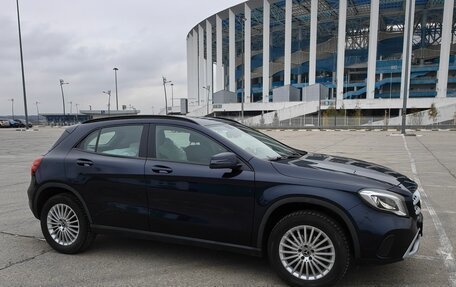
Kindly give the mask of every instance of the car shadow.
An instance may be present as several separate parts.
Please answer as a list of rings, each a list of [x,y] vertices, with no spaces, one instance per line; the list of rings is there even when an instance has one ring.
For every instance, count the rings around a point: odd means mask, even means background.
[[[226,276],[230,276],[231,272],[233,277],[261,278],[261,284],[255,286],[286,286],[278,277],[269,265],[267,259],[223,251],[183,245],[160,242],[156,241],[103,235],[99,235],[90,249],[85,252],[98,257],[104,254],[108,257],[114,254],[116,258],[123,258],[124,260],[157,261],[158,264],[163,264],[164,259],[166,265],[174,266],[179,265],[189,265],[194,266],[195,270],[199,267],[211,266],[216,271],[227,272]],[[360,265],[351,267],[343,280],[337,286],[390,286],[406,284],[410,278],[407,274],[407,262],[399,262],[394,264],[382,265]],[[173,272],[171,267],[168,272]]]
[[[98,235],[91,247],[84,254],[89,256],[110,258],[121,258],[125,262],[135,262],[138,266],[151,265],[170,266],[166,272],[173,273],[173,267],[178,273],[182,266],[188,266],[198,272],[198,267],[208,272],[225,273],[221,278],[231,277],[234,278],[248,278],[261,285],[252,284],[255,286],[287,286],[277,277],[265,258],[262,258],[224,251],[184,245],[168,243],[157,241],[123,237],[118,237],[107,235]],[[242,280],[237,284],[242,284]]]

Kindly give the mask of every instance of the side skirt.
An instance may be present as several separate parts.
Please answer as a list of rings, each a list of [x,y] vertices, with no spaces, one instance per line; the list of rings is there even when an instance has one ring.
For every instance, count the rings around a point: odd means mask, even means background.
[[[120,235],[142,239],[154,240],[167,243],[172,243],[207,248],[216,250],[220,250],[244,254],[258,257],[262,257],[261,249],[246,246],[220,242],[201,239],[187,237],[140,230],[99,225],[91,225],[91,229],[96,233],[103,234],[107,234]]]

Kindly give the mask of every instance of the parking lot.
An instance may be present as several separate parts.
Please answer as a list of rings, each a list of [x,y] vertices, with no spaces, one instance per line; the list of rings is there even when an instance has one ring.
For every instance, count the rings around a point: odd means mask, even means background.
[[[265,260],[232,253],[133,239],[99,236],[89,250],[82,254],[74,255],[63,255],[55,252],[44,241],[39,225],[29,209],[26,192],[29,181],[30,165],[35,158],[46,151],[64,130],[58,128],[43,128],[38,131],[21,132],[13,130],[0,129],[0,286],[244,286],[283,286]],[[418,255],[405,261],[390,265],[376,266],[360,266],[352,268],[340,285],[345,286],[447,286],[456,287],[456,266],[455,262],[456,228],[456,131],[416,131],[417,136],[403,137],[394,132],[328,131],[286,131],[265,131],[270,135],[300,149],[362,159],[385,165],[405,174],[421,183],[423,190],[423,211],[425,219],[424,238]]]

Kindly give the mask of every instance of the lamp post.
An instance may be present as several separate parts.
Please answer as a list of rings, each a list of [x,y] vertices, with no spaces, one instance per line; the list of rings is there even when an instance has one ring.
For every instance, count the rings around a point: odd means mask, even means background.
[[[162,77],[164,90],[165,102],[165,115],[168,115],[168,108],[167,97],[166,84],[170,83],[173,81],[168,81],[163,75]]]
[[[174,97],[173,96],[174,92],[173,91],[174,83],[171,83],[171,88],[172,92],[171,99],[171,107],[173,107],[174,103]]]
[[[406,5],[407,9],[406,14],[407,23],[405,31],[406,35],[405,34],[406,40],[406,48],[405,55],[402,57],[405,61],[405,68],[404,83],[405,85],[403,97],[402,120],[401,130],[401,134],[405,135],[406,133],[405,127],[406,123],[407,101],[408,96],[409,92],[410,82],[409,77],[411,49],[411,44],[413,35],[412,34],[413,30],[411,18],[412,18],[412,4],[415,3],[411,0],[407,0]]]
[[[59,80],[60,84],[61,92],[63,104],[63,113],[64,117],[66,115],[65,106],[65,100],[64,96],[63,85],[69,84],[70,83],[66,82],[62,79]]]
[[[11,108],[12,118],[14,121],[14,98],[10,98],[12,99],[8,99],[8,101],[11,101]]]
[[[16,0],[17,15],[18,27],[19,43],[20,51],[21,64],[22,82],[23,92],[24,104],[24,108],[26,125],[26,129],[28,129],[28,112],[27,105],[26,90],[25,79],[24,62],[23,57],[22,40],[21,33],[20,18],[19,5],[18,0]]]
[[[115,75],[115,84],[116,100],[116,107],[117,111],[119,110],[118,101],[118,92],[117,77],[117,71],[120,70],[116,67],[114,68],[113,68]]]
[[[108,115],[110,115],[110,102],[111,94],[111,90],[107,90],[109,91],[103,91],[103,93],[108,95]]]
[[[206,103],[207,111],[207,115],[209,115],[209,102],[210,96],[211,86],[209,85],[202,88],[206,90],[207,90],[207,99]]]
[[[78,118],[79,108],[78,109],[79,105],[79,104],[76,103],[75,105],[76,107],[76,122],[78,122]]]
[[[70,108],[70,113],[69,113],[71,116],[72,112],[72,108],[73,102],[71,101],[69,102]]]
[[[241,99],[241,115],[242,123],[244,123],[244,111],[245,91],[245,84],[246,80],[245,73],[246,75],[245,67],[245,63],[244,59],[245,57],[244,53],[245,53],[244,49],[245,43],[245,21],[248,20],[244,17],[242,17],[239,19],[243,22],[241,22],[242,30],[242,42],[241,47],[242,51],[241,58],[242,56],[243,66],[244,71],[243,74],[244,79],[242,82],[242,87],[241,92],[242,90]]]
[[[37,117],[37,124],[40,124],[40,116],[38,104],[39,106],[40,102],[38,101],[35,102],[36,107]]]
[[[41,103],[38,101],[35,102],[37,115],[38,117],[38,122],[39,120],[39,107],[37,106]]]

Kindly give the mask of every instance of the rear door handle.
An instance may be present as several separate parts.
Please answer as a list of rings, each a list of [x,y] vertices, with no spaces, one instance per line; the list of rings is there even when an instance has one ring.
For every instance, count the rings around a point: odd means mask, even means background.
[[[77,165],[86,167],[94,165],[93,164],[93,162],[91,160],[83,159],[79,159],[76,161]]]
[[[173,170],[169,167],[158,165],[156,165],[152,167],[152,171],[155,173],[163,174],[167,174],[172,173]]]

